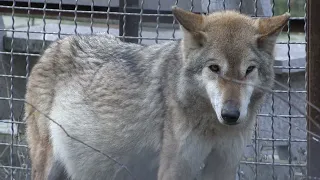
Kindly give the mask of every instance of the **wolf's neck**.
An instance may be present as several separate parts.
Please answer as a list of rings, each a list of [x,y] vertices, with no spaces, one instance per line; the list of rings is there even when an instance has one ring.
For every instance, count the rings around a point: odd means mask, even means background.
[[[198,97],[190,91],[189,91],[192,85],[188,84],[188,79],[183,79],[184,77],[188,78],[183,75],[183,58],[181,46],[181,41],[168,43],[151,46],[144,50],[149,52],[144,54],[153,54],[144,59],[146,59],[151,61],[150,69],[148,73],[149,79],[147,84],[148,94],[148,101],[151,103],[164,103],[164,105],[168,105],[168,101],[176,101],[177,105],[185,109],[190,109],[195,108],[195,112],[201,110],[207,111],[209,107],[211,114],[212,108],[207,100],[202,97]]]
[[[145,67],[144,84],[147,94],[145,95],[147,104],[161,106],[166,106],[166,102],[168,98],[172,98],[175,93],[175,87],[178,81],[178,77],[182,66],[182,57],[181,52],[180,41],[171,42],[149,46],[142,51],[141,54],[144,58],[143,59],[143,66]]]

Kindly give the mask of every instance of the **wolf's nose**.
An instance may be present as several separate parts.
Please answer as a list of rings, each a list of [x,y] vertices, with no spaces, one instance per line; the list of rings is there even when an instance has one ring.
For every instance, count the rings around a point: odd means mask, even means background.
[[[239,109],[236,102],[231,100],[228,100],[224,105],[221,112],[221,115],[224,121],[228,124],[233,125],[231,124],[236,124],[237,120],[239,119],[240,113]]]

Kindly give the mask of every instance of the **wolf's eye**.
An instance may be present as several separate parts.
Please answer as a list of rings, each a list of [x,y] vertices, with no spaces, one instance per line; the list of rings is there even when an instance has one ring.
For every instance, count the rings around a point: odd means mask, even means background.
[[[247,70],[246,71],[246,75],[250,74],[255,68],[255,66],[249,66]]]
[[[219,73],[220,71],[220,67],[217,65],[210,65],[209,68],[212,72]]]

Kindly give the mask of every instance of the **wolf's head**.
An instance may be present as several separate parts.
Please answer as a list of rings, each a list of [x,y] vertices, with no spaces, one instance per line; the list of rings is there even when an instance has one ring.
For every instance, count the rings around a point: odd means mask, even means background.
[[[234,125],[245,121],[252,118],[261,102],[265,94],[258,86],[270,87],[273,83],[274,74],[273,69],[273,52],[277,37],[288,21],[290,16],[288,13],[278,16],[267,18],[252,18],[232,11],[218,12],[206,16],[189,12],[173,6],[173,14],[180,24],[185,36],[182,41],[183,64],[179,86],[182,96],[187,93],[192,96],[201,97],[200,99],[206,99],[212,106],[220,123],[230,125]]]

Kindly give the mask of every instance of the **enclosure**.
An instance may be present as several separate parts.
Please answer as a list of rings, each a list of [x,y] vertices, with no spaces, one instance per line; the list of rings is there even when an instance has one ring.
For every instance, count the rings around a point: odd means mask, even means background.
[[[124,41],[149,45],[166,41],[173,41],[182,37],[181,31],[171,12],[171,6],[176,5],[182,8],[193,12],[206,14],[211,12],[229,9],[235,10],[253,17],[268,17],[290,12],[292,16],[277,42],[275,56],[275,62],[276,82],[272,92],[268,92],[268,96],[258,116],[252,139],[252,144],[248,144],[237,173],[237,179],[281,180],[320,179],[320,157],[319,126],[320,86],[320,75],[318,68],[320,68],[320,23],[316,21],[319,16],[320,0],[195,0],[90,0],[0,0],[0,179],[30,179],[30,163],[25,136],[25,118],[23,113],[25,86],[32,67],[49,44],[58,39],[73,34],[91,34],[105,32],[112,34]]]

